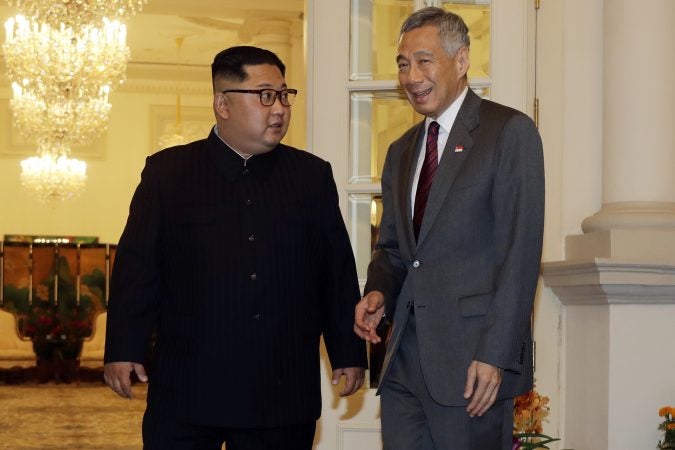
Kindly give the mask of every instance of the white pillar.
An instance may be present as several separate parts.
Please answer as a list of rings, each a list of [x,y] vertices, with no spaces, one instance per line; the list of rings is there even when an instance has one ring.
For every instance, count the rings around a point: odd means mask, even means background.
[[[577,450],[630,450],[653,447],[660,436],[658,408],[668,403],[674,389],[675,352],[666,346],[675,308],[675,141],[675,31],[672,27],[675,17],[675,2],[671,0],[604,0],[602,22],[603,36],[603,123],[602,208],[582,222],[583,235],[566,237],[565,261],[543,263],[543,281],[562,302],[562,392],[564,412],[563,446]]]
[[[603,139],[603,207],[599,212],[583,221],[583,232],[621,228],[675,228],[675,113],[675,56],[675,28],[671,25],[675,19],[675,3],[671,0],[647,0],[640,2],[629,0],[614,0],[604,3],[604,114]]]

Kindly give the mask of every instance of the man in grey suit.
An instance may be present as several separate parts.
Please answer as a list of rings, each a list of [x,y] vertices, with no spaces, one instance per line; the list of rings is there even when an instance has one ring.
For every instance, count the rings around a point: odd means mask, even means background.
[[[415,111],[427,117],[390,145],[382,175],[383,214],[378,242],[369,268],[364,297],[356,307],[354,332],[371,343],[381,342],[376,330],[386,314],[393,322],[380,384],[383,443],[386,450],[492,450],[512,448],[513,398],[531,389],[533,376],[531,325],[530,321],[540,265],[544,210],[544,177],[542,144],[534,123],[525,115],[513,109],[482,99],[468,89],[469,47],[468,30],[461,17],[438,8],[425,8],[412,14],[402,26],[397,58],[400,83]]]

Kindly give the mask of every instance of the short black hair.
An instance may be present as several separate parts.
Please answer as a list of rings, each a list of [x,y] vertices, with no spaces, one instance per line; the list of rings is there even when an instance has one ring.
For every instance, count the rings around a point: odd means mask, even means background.
[[[234,46],[217,53],[211,66],[212,77],[212,81],[215,81],[216,77],[222,77],[228,79],[232,79],[240,82],[246,80],[248,76],[244,68],[247,65],[254,65],[269,64],[278,67],[281,72],[282,76],[285,76],[285,66],[278,56],[274,53],[268,50],[252,46]]]

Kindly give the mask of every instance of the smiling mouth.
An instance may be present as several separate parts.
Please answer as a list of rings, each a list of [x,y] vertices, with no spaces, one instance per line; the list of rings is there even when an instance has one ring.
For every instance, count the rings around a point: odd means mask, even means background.
[[[420,98],[425,96],[431,93],[432,89],[433,88],[430,88],[426,90],[418,93],[413,93],[413,96],[417,98]]]

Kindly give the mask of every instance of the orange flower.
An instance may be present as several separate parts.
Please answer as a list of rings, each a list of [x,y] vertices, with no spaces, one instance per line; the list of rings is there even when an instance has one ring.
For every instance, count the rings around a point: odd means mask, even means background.
[[[514,431],[520,433],[541,433],[543,429],[543,422],[549,413],[549,398],[538,394],[534,389],[518,397],[514,401]]]

